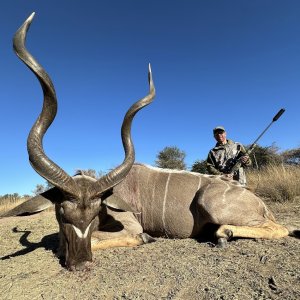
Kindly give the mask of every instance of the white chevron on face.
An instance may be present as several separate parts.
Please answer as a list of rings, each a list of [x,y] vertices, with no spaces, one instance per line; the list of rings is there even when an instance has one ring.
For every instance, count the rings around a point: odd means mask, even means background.
[[[78,237],[82,239],[86,238],[88,234],[91,224],[91,222],[86,229],[84,233],[78,228],[74,225],[72,225],[73,228]]]

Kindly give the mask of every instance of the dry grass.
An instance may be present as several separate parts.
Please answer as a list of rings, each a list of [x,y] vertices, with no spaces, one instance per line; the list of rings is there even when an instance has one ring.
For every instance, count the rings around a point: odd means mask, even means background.
[[[14,198],[9,197],[5,198],[1,198],[0,201],[0,216],[3,213],[8,211],[12,209],[18,205],[29,199],[27,198],[22,198],[24,197],[18,198]]]
[[[292,166],[274,165],[270,165],[260,170],[252,170],[247,172],[247,176],[249,188],[261,197],[273,201],[282,203],[287,202],[300,201],[300,167]]]

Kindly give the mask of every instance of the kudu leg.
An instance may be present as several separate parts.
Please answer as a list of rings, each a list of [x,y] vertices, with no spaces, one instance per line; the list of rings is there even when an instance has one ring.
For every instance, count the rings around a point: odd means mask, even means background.
[[[113,217],[104,225],[99,228],[100,230],[93,232],[91,241],[92,251],[109,248],[118,247],[132,247],[156,241],[149,234],[143,233],[143,229],[137,220],[131,212],[120,212],[116,213],[111,211],[110,210],[109,215]]]
[[[227,240],[233,237],[255,238],[268,239],[278,239],[289,235],[288,229],[281,225],[269,220],[263,224],[259,226],[254,227],[248,226],[244,226],[222,225],[220,226],[216,233],[216,237],[218,238],[218,246],[223,247],[226,245]]]
[[[137,246],[155,241],[155,239],[145,233],[140,233],[135,235],[131,234],[111,233],[107,234],[102,232],[94,232],[92,236],[91,243],[92,251],[116,247],[132,247]]]

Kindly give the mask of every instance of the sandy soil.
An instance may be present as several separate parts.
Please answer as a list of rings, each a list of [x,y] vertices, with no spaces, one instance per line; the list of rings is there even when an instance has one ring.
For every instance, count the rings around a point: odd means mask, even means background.
[[[65,270],[54,254],[54,250],[58,243],[57,226],[53,212],[45,212],[34,216],[0,219],[1,236],[0,241],[0,299],[167,299],[300,299],[300,240],[290,237],[278,240],[255,240],[245,239],[233,240],[226,249],[215,248],[213,243],[208,241],[159,239],[154,243],[134,248],[118,248],[100,251],[94,254],[94,262],[90,271],[73,273]],[[281,224],[292,224],[300,228],[299,205],[273,205],[271,207]]]

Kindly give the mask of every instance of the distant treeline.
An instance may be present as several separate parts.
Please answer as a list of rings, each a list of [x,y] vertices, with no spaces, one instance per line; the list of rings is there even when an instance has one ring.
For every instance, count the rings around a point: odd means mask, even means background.
[[[11,200],[11,201],[20,199],[21,198],[28,198],[32,196],[28,195],[27,194],[22,196],[17,193],[12,193],[14,194],[7,194],[0,196],[0,201],[3,200]]]
[[[254,151],[250,155],[253,163],[252,168],[259,170],[270,165],[285,165],[300,166],[300,148],[292,149],[280,152],[279,148],[274,144],[270,145],[272,146],[263,147],[259,145],[256,146]],[[155,162],[156,166],[164,168],[176,169],[181,170],[188,170],[205,174],[207,173],[206,166],[206,158],[197,160],[191,165],[193,166],[188,167],[185,161],[186,155],[185,151],[181,150],[176,146],[170,146],[166,147],[158,153],[157,158]],[[245,146],[246,149],[250,147],[250,145]]]

